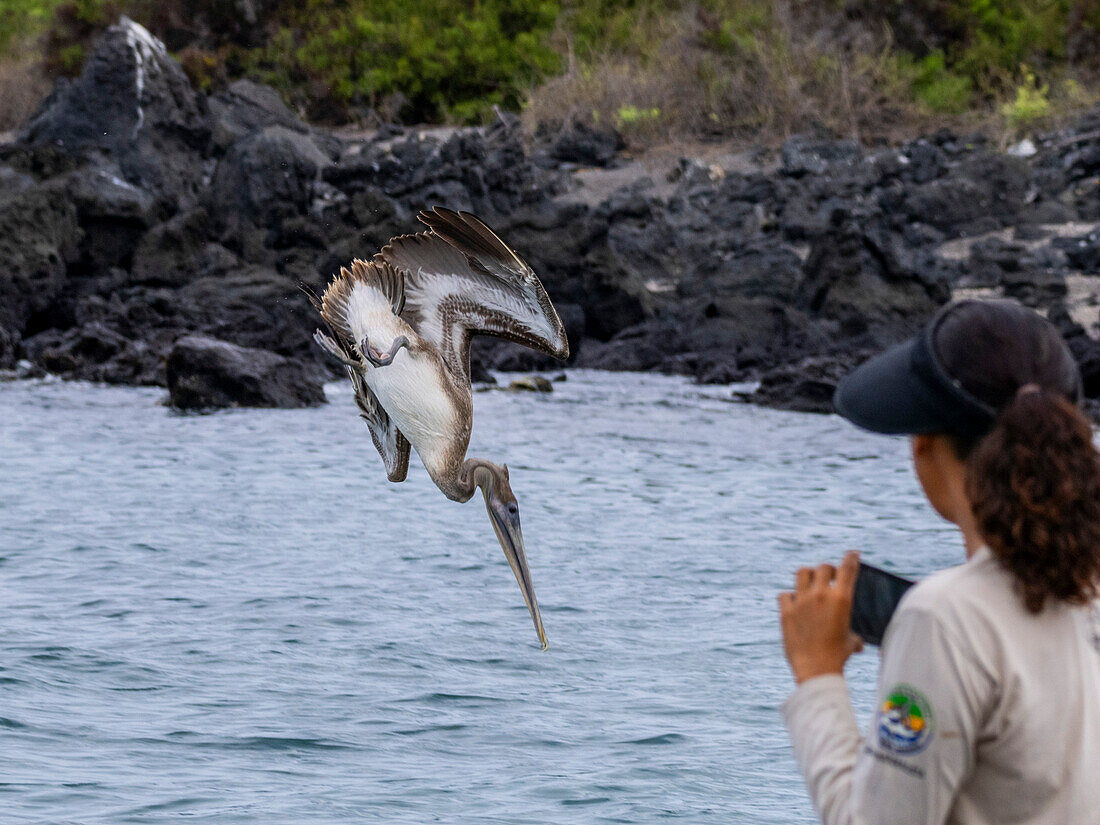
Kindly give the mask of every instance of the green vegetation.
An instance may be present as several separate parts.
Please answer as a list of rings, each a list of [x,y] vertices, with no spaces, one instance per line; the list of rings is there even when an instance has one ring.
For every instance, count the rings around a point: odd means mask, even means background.
[[[60,0],[5,0],[0,9],[0,52],[6,52],[25,38],[42,32],[47,28],[52,18],[56,6],[60,4]]]
[[[526,91],[542,78],[559,70],[559,54],[547,44],[560,12],[557,3],[544,0],[484,0],[473,4],[459,0],[361,0],[349,3],[332,0],[307,0],[300,11],[293,12],[264,48],[249,53],[245,62],[289,95],[302,85],[325,89],[325,100],[334,108],[362,106],[374,108],[389,104],[390,114],[414,121],[445,119],[466,122],[484,119],[494,105],[511,110],[520,109]]]
[[[491,116],[493,109],[524,110],[535,120],[578,118],[609,122],[641,139],[678,135],[780,135],[792,130],[824,126],[837,132],[887,135],[890,131],[959,117],[1023,128],[1087,103],[1100,75],[1100,5],[1092,0],[799,0],[268,0],[261,21],[246,18],[247,5],[219,0],[0,0],[0,58],[36,50],[49,74],[78,72],[90,40],[122,12],[136,18],[165,40],[197,84],[209,88],[246,74],[270,82],[309,117],[334,122],[360,121],[370,115],[407,121],[479,122]]]
[[[1034,96],[1036,75],[1028,66],[1038,67],[1045,74],[1062,74],[1067,68],[1067,49],[1072,29],[1095,45],[1100,20],[1089,18],[1086,9],[1094,4],[1062,0],[957,0],[939,4],[926,0],[910,5],[909,11],[927,15],[930,23],[937,11],[943,15],[939,23],[944,43],[917,60],[906,51],[899,55],[901,71],[908,73],[915,96],[935,112],[956,113],[1018,89],[1018,101],[1026,110]]]
[[[620,129],[626,128],[649,121],[654,121],[660,118],[661,113],[659,108],[653,107],[646,109],[640,109],[633,105],[623,105],[618,111],[615,120],[616,126]]]
[[[935,112],[957,114],[965,112],[972,100],[974,84],[970,77],[952,72],[948,69],[945,54],[937,48],[918,61],[904,51],[897,56],[897,70],[901,76],[907,78],[916,99]]]
[[[1051,113],[1051,105],[1048,97],[1049,91],[1049,86],[1038,87],[1035,76],[1030,72],[1025,72],[1025,83],[1017,87],[1015,99],[1011,102],[1003,105],[1001,110],[1011,125],[1018,127],[1025,126],[1045,118]]]

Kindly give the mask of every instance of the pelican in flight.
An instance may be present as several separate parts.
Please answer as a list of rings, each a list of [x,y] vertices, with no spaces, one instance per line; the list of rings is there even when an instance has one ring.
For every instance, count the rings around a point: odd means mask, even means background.
[[[510,486],[508,468],[480,458],[465,458],[472,428],[473,404],[470,371],[471,336],[482,334],[514,341],[563,360],[570,352],[563,324],[534,271],[481,220],[470,214],[437,207],[418,216],[428,231],[393,238],[371,261],[356,260],[337,274],[317,305],[332,334],[317,330],[316,341],[346,367],[358,406],[392,482],[402,482],[407,476],[410,446],[415,448],[432,480],[449,499],[467,503],[480,487],[495,532],[520,587],[543,649],[549,647],[525,554],[518,504]]]

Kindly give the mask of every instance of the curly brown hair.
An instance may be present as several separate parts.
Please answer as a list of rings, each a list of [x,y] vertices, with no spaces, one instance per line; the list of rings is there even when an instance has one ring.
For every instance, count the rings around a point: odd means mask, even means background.
[[[1028,610],[1038,614],[1049,601],[1081,604],[1100,595],[1100,454],[1093,445],[1091,425],[1074,401],[1082,395],[1077,365],[1056,327],[1036,313],[1011,301],[970,302],[965,311],[946,316],[936,340],[937,355],[959,385],[998,413],[987,433],[953,440],[958,454],[966,463],[966,491],[981,534],[995,557],[1009,570]]]
[[[1028,610],[1038,614],[1049,600],[1077,604],[1086,603],[1100,594],[1100,453],[1093,447],[1091,426],[1077,406],[1058,394],[1030,384],[1019,392],[1002,412],[993,430],[976,444],[967,458],[966,488],[981,534],[996,557],[1010,570]]]

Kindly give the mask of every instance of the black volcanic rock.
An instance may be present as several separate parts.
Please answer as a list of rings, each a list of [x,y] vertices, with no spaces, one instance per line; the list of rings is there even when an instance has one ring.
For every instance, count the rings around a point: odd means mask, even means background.
[[[10,196],[34,187],[35,183],[35,179],[30,175],[20,172],[9,166],[0,165],[0,192]]]
[[[10,370],[15,366],[17,349],[19,345],[19,335],[10,331],[0,324],[0,370]]]
[[[214,148],[224,151],[249,133],[271,126],[277,126],[307,135],[311,129],[289,109],[275,90],[270,87],[242,78],[210,98],[208,102]]]
[[[943,231],[950,237],[978,234],[996,229],[1008,222],[1024,209],[1029,183],[1029,167],[1024,159],[980,152],[956,165],[940,177],[915,187],[905,193],[903,209],[910,221],[928,224]]]
[[[837,163],[849,164],[858,161],[862,156],[862,149],[855,140],[822,140],[799,134],[787,140],[783,145],[781,151],[782,170],[786,175],[797,176],[808,174],[821,174]]]
[[[834,412],[832,401],[838,382],[862,360],[860,356],[851,354],[840,358],[830,357],[817,357],[804,359],[794,364],[781,366],[765,374],[761,379],[759,387],[745,398],[760,405],[786,410],[827,414]]]
[[[205,410],[232,407],[304,407],[325,403],[323,388],[314,371],[297,362],[267,351],[240,347],[216,339],[200,336],[188,336],[177,341],[167,358],[167,379],[170,405],[178,409]]]
[[[636,255],[624,248],[623,237],[612,237],[610,219],[578,204],[545,204],[539,209],[523,209],[501,216],[496,228],[536,271],[556,304],[574,304],[582,309],[583,330],[575,329],[582,316],[574,317],[572,335],[607,340],[620,331],[643,321],[652,314],[652,299]]]
[[[69,83],[60,83],[20,135],[20,143],[33,146],[47,145],[86,157],[92,149],[102,151],[117,164],[125,181],[147,190],[168,210],[194,199],[202,182],[203,166],[201,154],[210,136],[205,98],[194,90],[177,62],[169,56],[163,44],[142,27],[125,17],[99,39],[79,78]]]
[[[283,219],[306,213],[314,197],[315,185],[320,182],[322,169],[330,163],[330,159],[309,136],[280,126],[268,126],[243,138],[233,145],[219,164],[207,195],[208,209],[217,220],[232,229],[248,224],[259,227],[271,227]]]
[[[183,286],[200,277],[217,272],[217,263],[211,260],[209,236],[213,233],[209,217],[203,209],[197,208],[176,214],[168,221],[156,225],[140,238],[134,250],[130,281],[135,284],[178,287]],[[226,250],[231,262],[236,264],[236,259]]]
[[[860,338],[865,345],[884,346],[912,334],[950,295],[947,285],[928,280],[918,271],[909,267],[897,252],[895,241],[884,231],[876,231],[839,210],[833,215],[831,228],[815,239],[804,268],[804,278],[799,290],[803,304],[811,313],[836,321],[845,337]]]
[[[77,211],[64,186],[49,184],[11,193],[0,191],[0,278],[0,324],[13,332],[26,333],[29,325],[31,332],[51,324],[50,310],[64,289],[68,264],[74,262],[83,233],[78,224]]]
[[[1056,300],[1049,308],[1048,319],[1059,329],[1076,361],[1081,373],[1083,390],[1086,397],[1094,399],[1100,397],[1100,342],[1090,337],[1082,326],[1073,319],[1064,303]]]
[[[1083,237],[1058,238],[1052,243],[1055,247],[1064,251],[1069,266],[1090,275],[1100,275],[1100,232],[1094,231]]]
[[[163,355],[152,341],[129,339],[102,323],[94,322],[59,333],[46,333],[29,342],[26,347],[35,355],[35,361],[51,373],[79,379],[129,385],[157,385],[163,383]]]
[[[119,266],[129,268],[137,241],[157,220],[154,199],[149,193],[123,180],[118,167],[86,167],[69,174],[66,187],[76,206],[83,235],[80,251],[81,265],[89,270],[96,271]]]
[[[616,371],[647,371],[660,369],[675,354],[684,351],[683,334],[679,324],[669,321],[651,320],[623,330],[607,343],[593,340],[585,342],[576,361],[577,366]]]
[[[241,346],[264,349],[314,365],[319,372],[329,365],[337,375],[333,363],[313,341],[312,336],[321,321],[292,279],[272,269],[256,265],[247,265],[227,272],[197,279],[174,293],[181,305],[185,307],[194,327],[204,333]]]
[[[626,146],[622,136],[614,129],[598,129],[580,122],[567,125],[551,137],[544,132],[538,137],[549,138],[548,154],[553,160],[587,166],[609,166]]]

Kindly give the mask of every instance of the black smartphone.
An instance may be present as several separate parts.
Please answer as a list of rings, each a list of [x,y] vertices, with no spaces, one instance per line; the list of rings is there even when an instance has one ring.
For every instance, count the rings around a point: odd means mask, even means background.
[[[915,582],[901,577],[879,568],[861,562],[854,591],[850,624],[852,630],[868,644],[880,645],[888,625],[902,596]]]

